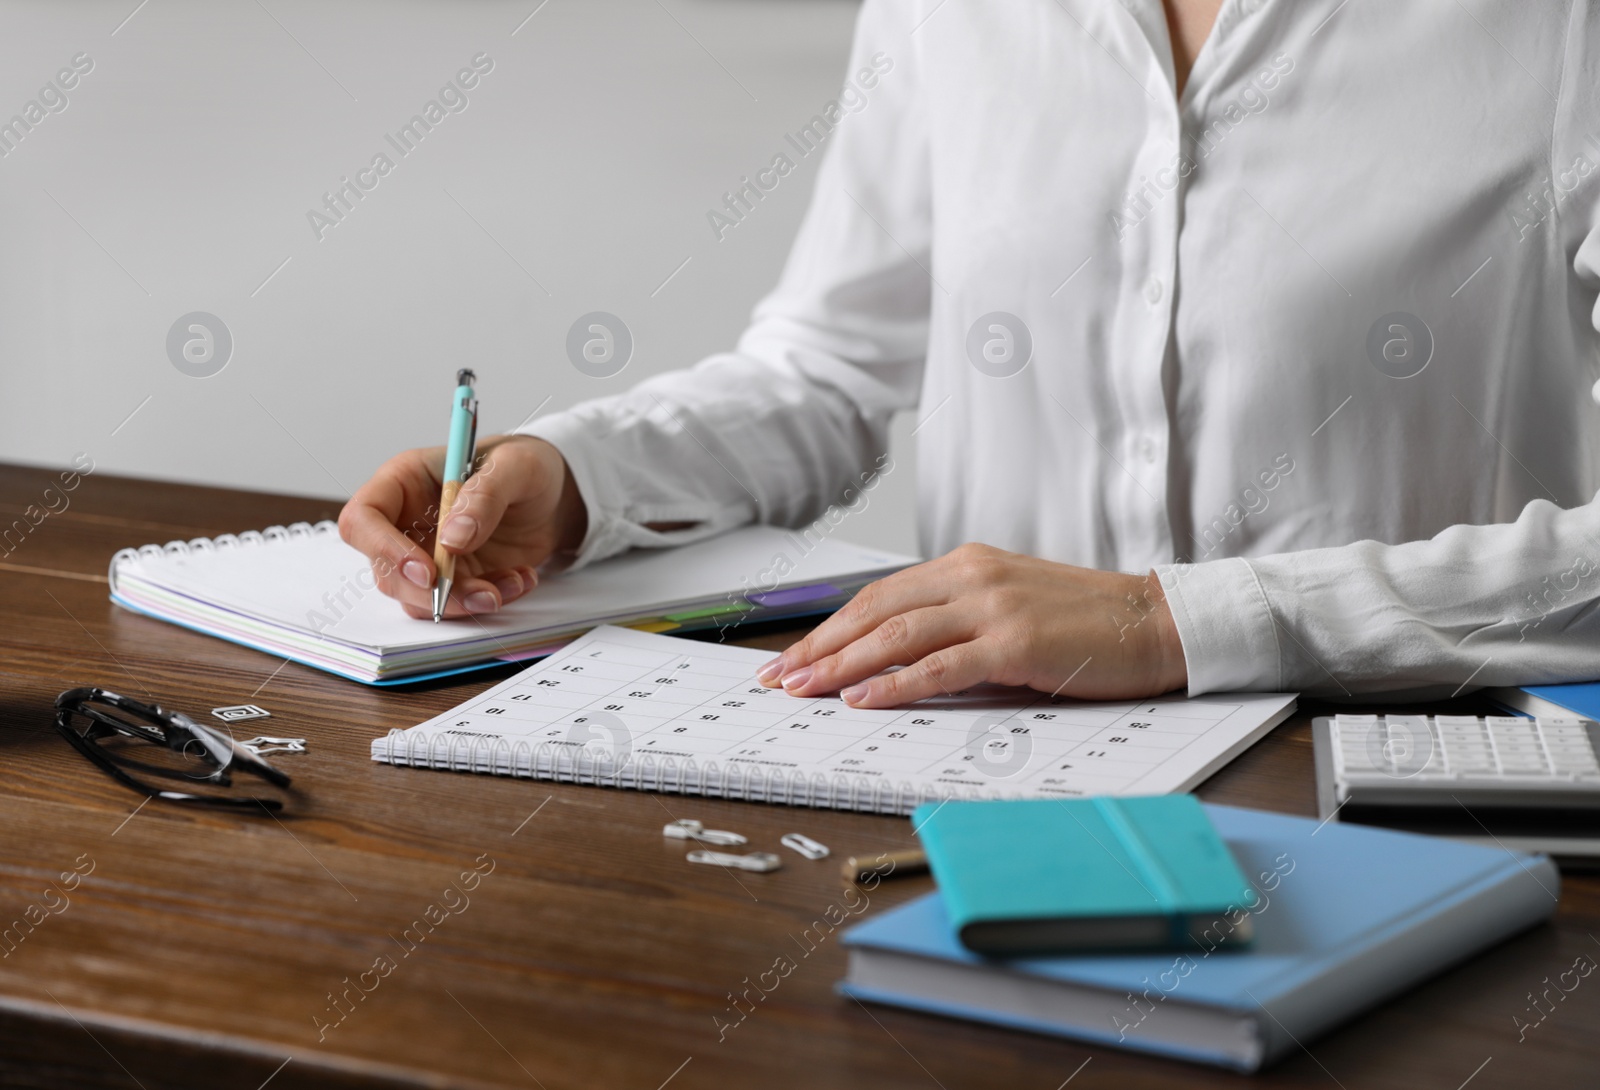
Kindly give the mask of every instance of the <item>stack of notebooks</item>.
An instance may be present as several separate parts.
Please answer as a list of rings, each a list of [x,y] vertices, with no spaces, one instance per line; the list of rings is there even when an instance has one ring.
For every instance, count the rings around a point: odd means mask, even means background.
[[[841,940],[851,953],[843,993],[861,999],[1252,1072],[1285,1056],[1340,1023],[1554,914],[1559,874],[1548,858],[1401,833],[1210,805],[1203,808],[1251,887],[1219,925],[1188,919],[1167,934],[1169,948],[994,959],[969,949],[974,890],[990,899],[977,916],[995,916],[994,898],[1009,888],[1017,919],[1028,920],[1038,891],[1015,883],[985,892],[979,874],[950,897],[948,863],[979,844],[993,857],[1015,856],[1014,837],[1030,842],[1027,826],[1013,821],[1011,838],[955,843],[973,829],[923,836],[941,889],[852,927]],[[1111,895],[1170,925],[1191,895],[1216,892],[1188,881],[1159,835],[1139,830],[1137,813],[1111,814],[1083,822],[1106,856],[1079,874],[1056,860],[1034,858],[1035,881],[1071,898],[1074,879],[1087,888],[1078,900]],[[1085,807],[1093,803],[951,803],[948,807]],[[1114,946],[1146,945],[1162,936],[1147,929],[1114,937]],[[1101,888],[1098,880],[1123,865],[1128,873]],[[1023,946],[1040,942],[1036,930],[1020,935]],[[1106,934],[1090,929],[1091,945],[1105,945]],[[1225,941],[1245,923],[1254,934]]]
[[[578,571],[546,577],[536,590],[492,615],[436,623],[411,617],[376,589],[367,558],[341,541],[334,523],[322,522],[120,551],[109,566],[112,599],[127,608],[372,685],[411,682],[547,654],[601,623],[659,632],[684,631],[805,615],[836,609],[868,582],[916,562],[916,558],[857,546],[825,537],[759,526],[740,529],[682,548],[634,551]]]

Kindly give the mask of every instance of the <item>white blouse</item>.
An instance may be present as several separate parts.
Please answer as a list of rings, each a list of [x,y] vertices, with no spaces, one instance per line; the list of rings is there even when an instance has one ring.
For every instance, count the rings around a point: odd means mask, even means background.
[[[678,544],[752,519],[793,526],[813,520],[883,468],[890,416],[916,413],[921,547],[932,556],[971,539],[1076,565],[1161,573],[1185,650],[1192,693],[1234,689],[1300,690],[1335,696],[1405,689],[1443,695],[1483,685],[1600,678],[1600,410],[1589,394],[1600,373],[1600,0],[1344,2],[1340,0],[1227,0],[1179,98],[1161,0],[866,0],[843,94],[809,210],[779,285],[758,307],[736,350],[529,425],[566,455],[591,515],[580,563],[636,546]],[[659,534],[646,526],[674,521],[694,528]]]

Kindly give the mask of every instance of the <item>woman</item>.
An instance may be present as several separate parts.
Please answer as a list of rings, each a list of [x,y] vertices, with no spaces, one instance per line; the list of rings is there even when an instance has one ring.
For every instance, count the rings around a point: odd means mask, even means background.
[[[1099,698],[1238,689],[1449,694],[1467,687],[1600,676],[1600,482],[1595,405],[1600,239],[1600,15],[1591,0],[1543,0],[1525,5],[1218,0],[866,0],[849,69],[860,103],[833,128],[809,212],[778,288],[760,305],[735,351],[542,420],[493,444],[442,536],[463,559],[453,614],[489,611],[534,587],[536,567],[559,554],[583,564],[630,547],[677,545],[753,519],[796,526],[814,518],[881,458],[893,413],[916,411],[922,548],[937,559],[876,583],[759,675],[801,696],[836,690],[858,707],[886,707],[989,680]],[[399,532],[438,497],[439,452],[413,450],[390,461],[349,503],[340,522],[346,539],[382,563],[383,589],[423,616],[433,572],[427,553]]]

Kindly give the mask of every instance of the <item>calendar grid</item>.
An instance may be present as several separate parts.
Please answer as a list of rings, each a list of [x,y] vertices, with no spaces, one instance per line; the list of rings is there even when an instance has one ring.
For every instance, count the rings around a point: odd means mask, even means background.
[[[856,709],[833,697],[796,699],[756,681],[753,672],[768,656],[747,649],[604,626],[450,711],[373,743],[373,759],[402,764],[817,805],[903,812],[920,800],[954,797],[1079,797],[1103,794],[1160,793],[1189,788],[1292,711],[1292,696],[1254,693],[1215,700],[1169,697],[1146,701],[1086,702],[1024,690],[979,686],[890,710]]]

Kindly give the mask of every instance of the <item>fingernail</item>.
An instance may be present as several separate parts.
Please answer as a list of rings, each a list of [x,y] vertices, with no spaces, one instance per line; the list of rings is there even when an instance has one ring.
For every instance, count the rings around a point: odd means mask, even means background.
[[[782,678],[782,686],[787,690],[792,690],[803,686],[811,679],[814,669],[810,666],[804,666],[788,674]]]
[[[500,594],[502,602],[509,601],[519,596],[523,590],[523,583],[517,574],[510,574],[495,581],[495,585]]]
[[[432,580],[427,566],[419,560],[409,559],[402,564],[402,573],[406,579],[419,587],[426,589],[432,585]]]
[[[756,678],[765,685],[769,684],[781,676],[784,663],[783,657],[779,656],[761,666],[756,673]]]
[[[539,583],[537,572],[532,568],[525,567],[517,569],[518,574],[520,575],[527,590],[533,590]]]
[[[840,691],[840,698],[847,703],[854,704],[865,699],[868,693],[868,686],[864,684],[856,684]]]
[[[464,548],[469,544],[478,531],[477,519],[469,515],[461,515],[451,519],[445,526],[441,535],[441,540],[448,548]]]
[[[476,614],[493,612],[499,607],[494,595],[486,591],[477,591],[465,597],[463,604],[465,609],[470,613]]]

